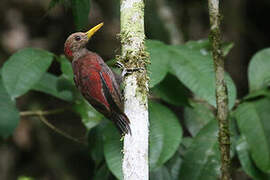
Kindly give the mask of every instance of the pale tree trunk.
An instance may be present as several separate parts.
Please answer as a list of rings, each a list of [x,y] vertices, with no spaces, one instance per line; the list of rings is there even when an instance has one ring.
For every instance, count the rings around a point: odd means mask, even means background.
[[[124,178],[124,180],[148,180],[149,176],[148,157],[148,128],[149,124],[148,117],[148,103],[147,99],[148,91],[148,79],[146,71],[146,66],[149,61],[148,55],[145,51],[144,42],[145,38],[144,29],[144,0],[120,0],[121,22],[121,32],[120,34],[122,46],[122,55],[118,59],[123,63],[126,68],[136,68],[141,67],[143,70],[135,72],[127,76],[124,80],[125,113],[129,117],[131,130],[132,134],[126,135],[124,139],[124,147],[123,151],[124,155],[122,167]]]
[[[215,71],[216,83],[216,94],[217,114],[217,118],[219,125],[219,143],[221,154],[221,180],[231,180],[230,171],[230,134],[229,130],[228,109],[228,96],[226,84],[224,77],[225,70],[224,69],[224,57],[221,46],[221,30],[220,25],[221,23],[219,9],[219,0],[208,0],[209,11],[210,21],[210,40],[212,44],[212,48]]]

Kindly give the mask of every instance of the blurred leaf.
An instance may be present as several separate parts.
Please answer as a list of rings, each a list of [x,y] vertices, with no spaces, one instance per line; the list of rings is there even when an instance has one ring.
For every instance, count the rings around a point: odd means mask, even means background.
[[[164,80],[161,81],[161,82],[151,89],[154,94],[160,97],[160,98],[168,103],[178,106],[178,105],[183,106],[187,106],[188,104],[188,92],[186,88],[176,77],[168,73]]]
[[[217,139],[218,131],[217,120],[212,120],[202,129],[200,131],[196,136],[192,142],[192,143],[185,153],[183,157],[183,161],[181,166],[179,179],[184,180],[215,180],[218,178],[220,170],[220,165],[218,143]]]
[[[63,55],[62,55],[58,58],[57,59],[60,63],[61,70],[63,74],[62,76],[67,79],[73,83],[74,82],[73,79],[73,74],[72,65],[68,59]]]
[[[164,50],[164,44],[159,41],[149,40],[147,40],[146,43],[147,50],[150,54],[150,59],[151,63],[148,68],[149,73],[150,72],[149,77],[150,75],[150,80],[149,84],[150,88],[155,86],[157,84],[164,79],[168,71],[168,65],[169,61],[171,58],[169,53],[166,49],[166,47]]]
[[[234,114],[237,121],[238,126],[242,135],[246,137],[247,142],[250,149],[251,155],[254,161],[258,168],[265,172],[270,172],[270,125],[269,121],[270,113],[270,100],[266,98],[252,102],[246,102],[239,105]]]
[[[58,77],[54,75],[49,73],[45,73],[41,78],[32,88],[34,90],[46,93],[56,97],[63,100],[71,102],[72,100],[73,102],[73,95],[71,91],[65,90],[62,91],[57,88],[59,78]]]
[[[53,59],[54,55],[46,51],[39,49],[30,48],[26,48],[15,53],[8,59],[3,66],[2,74],[4,86],[5,86],[12,99],[22,95],[32,88],[40,79],[45,72],[46,72],[50,65]]]
[[[202,128],[212,120],[216,118],[215,117],[213,113],[208,107],[202,104],[196,103],[191,103],[192,107],[185,107],[184,112],[184,118],[185,124],[187,128],[192,135],[192,136],[196,136],[197,134],[200,130]]]
[[[248,68],[248,75],[250,92],[264,88],[270,85],[270,70],[269,72],[270,66],[270,48],[266,48],[268,49],[264,49],[256,53],[252,58]]]
[[[242,99],[246,100],[249,100],[260,97],[270,97],[270,91],[266,88],[262,89],[260,89],[249,93],[249,94]]]
[[[167,167],[166,166],[162,166],[160,167],[155,170],[151,172],[150,173],[150,180],[172,180],[172,179],[169,172]]]
[[[200,39],[202,40],[194,41],[189,41],[184,45],[193,50],[199,50],[202,55],[211,55],[211,48],[212,50],[211,44],[208,39]],[[226,42],[222,44],[222,49],[225,56],[229,53],[232,48],[233,48],[234,44],[230,42]]]
[[[104,152],[106,162],[108,166],[108,167],[115,177],[116,176],[119,180],[123,179],[122,166],[122,155],[121,151],[122,147],[122,143],[120,141],[120,136],[119,132],[116,128],[112,123],[113,122],[108,122],[107,126],[104,128],[103,132]]]
[[[94,176],[93,180],[105,180],[109,179],[110,173],[108,167],[107,168],[106,164],[103,164],[98,170]]]
[[[12,134],[16,127],[17,127],[19,120],[20,119],[18,110],[16,108],[16,104],[11,99],[5,88],[4,88],[1,75],[0,76],[0,136],[4,137],[5,138]]]
[[[90,0],[71,0],[71,5],[73,16],[74,21],[76,26],[76,29],[80,31],[84,29],[87,26],[88,22],[88,18],[90,10]]]
[[[179,174],[182,162],[182,160],[180,156],[180,153],[178,152],[176,152],[172,158],[166,163],[166,166],[170,174],[172,180],[178,180],[179,178]]]
[[[98,112],[90,105],[83,99],[78,99],[73,106],[73,109],[79,114],[82,119],[83,124],[84,124],[88,131],[92,128],[99,124],[103,117],[103,115]]]
[[[238,157],[240,161],[242,167],[245,172],[251,177],[255,180],[263,180],[268,179],[266,174],[265,174],[258,169],[253,163],[251,158],[250,157],[249,152],[249,148],[246,140],[244,136],[240,136],[242,137],[238,140],[236,149],[237,151]]]
[[[149,103],[150,129],[150,140],[152,135],[152,137],[159,136],[160,140],[162,140],[162,150],[158,159],[159,160],[156,160],[150,159],[150,163],[151,161],[157,162],[154,164],[149,164],[153,166],[149,168],[152,169],[162,165],[171,158],[178,148],[180,143],[182,139],[182,128],[176,116],[172,111],[165,106],[162,105],[158,103],[151,102]],[[150,153],[156,153],[155,152],[155,150],[158,150],[158,147],[151,146],[151,141],[150,144]],[[157,131],[155,128],[157,128],[158,127]],[[156,155],[155,158],[157,157]],[[151,154],[150,155],[151,158]]]
[[[99,125],[91,129],[88,134],[88,141],[89,145],[88,145],[90,149],[91,158],[95,161],[95,167],[99,167],[101,163],[104,159],[103,141],[102,133],[104,132],[101,129],[100,124]]]
[[[210,104],[216,107],[215,86],[215,76],[213,62],[210,56],[203,56],[200,52],[192,50],[183,46],[172,46],[170,47],[172,58],[170,62],[170,72],[177,76],[180,81],[186,86],[195,94],[201,98],[205,99]],[[236,95],[236,88],[230,76],[226,72],[225,76],[225,80],[227,84],[229,99],[229,108],[231,109],[235,103]]]
[[[25,176],[19,176],[17,180],[34,180],[34,178]]]

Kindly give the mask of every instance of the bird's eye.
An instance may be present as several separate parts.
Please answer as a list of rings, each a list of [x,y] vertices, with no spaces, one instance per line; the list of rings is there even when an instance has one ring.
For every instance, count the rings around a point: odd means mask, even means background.
[[[82,40],[81,39],[81,37],[79,36],[75,36],[75,40],[78,41]]]

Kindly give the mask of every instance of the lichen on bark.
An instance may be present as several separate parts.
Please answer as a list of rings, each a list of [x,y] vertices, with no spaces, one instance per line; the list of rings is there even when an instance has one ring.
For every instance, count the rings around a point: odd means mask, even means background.
[[[209,11],[210,21],[210,33],[209,38],[212,45],[212,52],[214,64],[215,71],[216,85],[216,94],[217,114],[217,118],[219,125],[219,145],[221,153],[221,180],[231,180],[230,169],[230,134],[229,130],[228,109],[228,95],[226,83],[224,77],[225,72],[224,67],[224,62],[225,58],[221,46],[221,26],[220,28],[221,20],[221,16],[219,12],[219,0],[208,0]]]
[[[148,117],[148,102],[147,98],[148,92],[148,87],[147,64],[149,64],[149,57],[146,51],[144,42],[145,38],[144,31],[144,4],[143,0],[122,0],[120,3],[120,14],[121,30],[120,35],[122,47],[122,51],[121,56],[117,56],[117,60],[121,62],[126,68],[141,68],[144,70],[136,71],[124,78],[124,88],[125,108],[125,112],[130,121],[131,134],[124,135],[124,147],[123,152],[124,154],[122,167],[124,178],[124,180],[148,180],[149,176],[148,155],[148,128],[149,124]]]

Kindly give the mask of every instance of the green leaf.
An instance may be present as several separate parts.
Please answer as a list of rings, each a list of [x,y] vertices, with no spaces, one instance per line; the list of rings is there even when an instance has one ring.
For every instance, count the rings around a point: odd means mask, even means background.
[[[150,173],[150,180],[172,180],[172,179],[169,172],[167,167],[166,166],[162,166],[155,170]]]
[[[119,132],[116,128],[112,123],[113,122],[108,122],[108,123],[104,129],[103,132],[104,152],[106,162],[108,167],[115,177],[116,176],[119,180],[123,179],[123,175],[121,165],[122,167],[122,155],[121,151],[122,147],[122,143],[120,141],[120,136]]]
[[[81,30],[85,28],[88,23],[88,18],[90,10],[90,0],[71,0],[71,5],[72,9],[73,17],[75,24],[77,30]]]
[[[206,56],[207,55],[211,56],[211,48],[212,50],[211,44],[208,39],[200,39],[202,40],[194,41],[189,41],[184,45],[193,50],[199,50],[201,54]],[[229,53],[232,48],[233,48],[234,44],[230,42],[226,42],[222,44],[222,49],[225,56]]]
[[[245,136],[249,147],[250,147],[251,156],[258,168],[267,173],[270,173],[270,126],[269,122],[270,112],[270,100],[266,98],[253,102],[246,102],[239,105],[234,114],[237,121],[238,126],[242,135]]]
[[[74,83],[73,78],[73,74],[72,65],[68,59],[63,55],[62,55],[58,58],[57,59],[60,63],[61,70],[63,74],[62,75],[63,77],[67,79],[73,83]]]
[[[166,163],[166,166],[171,176],[171,179],[174,180],[178,180],[179,178],[179,174],[182,162],[182,160],[180,156],[180,153],[178,152],[176,152],[172,158]]]
[[[261,89],[251,92],[246,96],[242,99],[246,100],[249,100],[260,97],[270,97],[270,91],[266,88],[262,88],[264,89]]]
[[[191,103],[192,107],[185,107],[184,112],[184,118],[185,124],[187,127],[187,128],[192,135],[192,136],[196,136],[197,134],[200,130],[202,128],[212,120],[216,118],[215,117],[213,113],[208,107],[202,104],[195,103]]]
[[[73,106],[73,109],[79,114],[82,119],[82,121],[84,125],[88,131],[94,127],[99,124],[103,117],[103,115],[98,112],[90,105],[81,97],[81,99],[77,100]]]
[[[170,74],[168,74],[162,82],[158,84],[150,90],[154,93],[154,94],[158,96],[163,100],[170,104],[172,104],[178,106],[178,105],[183,106],[187,106],[188,104],[188,94],[189,94],[186,88],[176,77]]]
[[[174,46],[168,45],[158,41],[148,40],[146,44],[150,53],[152,68],[150,65],[150,87],[154,86],[162,80],[168,72],[168,64],[169,66],[169,71],[173,74],[188,88],[196,95],[201,98],[206,100],[212,105],[216,107],[215,86],[215,77],[213,61],[209,53],[204,55],[201,49],[195,48],[190,48],[189,45]],[[234,83],[230,77],[226,72],[225,77],[225,82],[226,80],[229,96],[229,104],[230,110],[234,105],[236,97],[236,89]]]
[[[151,142],[152,137],[154,137],[161,136],[159,137],[162,142],[162,151],[161,151],[159,156],[153,156],[156,158],[158,157],[158,159],[152,159],[151,158],[152,155],[158,147],[152,146],[154,145],[150,142],[150,165],[150,169],[153,169],[164,164],[164,163],[170,159],[177,150],[182,139],[182,128],[175,114],[169,109],[165,106],[162,105],[158,103],[151,102],[149,103],[150,129],[150,140]],[[151,163],[152,162],[157,162],[155,163]]]
[[[46,72],[52,61],[54,56],[53,54],[43,50],[39,49],[30,48],[26,48],[17,52],[10,57],[6,62],[3,67],[2,74],[4,86],[6,87],[7,91],[11,97],[13,99],[17,97],[22,95],[32,88],[40,79],[45,72]]]
[[[183,157],[183,162],[181,166],[179,179],[184,180],[215,180],[218,178],[220,171],[220,166],[219,153],[217,137],[218,131],[217,120],[212,120],[202,129],[200,131],[196,136],[192,142],[192,143],[185,153]]]
[[[158,41],[151,40],[147,40],[146,43],[147,50],[150,54],[150,59],[151,63],[148,68],[150,80],[149,84],[150,88],[155,86],[157,84],[164,79],[168,71],[168,65],[169,61],[171,58],[169,52],[164,49],[164,44]]]
[[[110,173],[108,167],[107,168],[106,164],[103,164],[98,170],[95,174],[93,180],[105,180],[109,179]]]
[[[5,88],[4,88],[1,76],[0,74],[0,113],[0,136],[4,137],[5,138],[12,134],[16,127],[17,127],[19,120],[19,113],[17,109],[16,108],[16,104],[11,99]]]
[[[102,126],[100,126],[104,124],[100,123],[99,125],[91,129],[88,134],[88,146],[90,149],[90,153],[91,157],[95,162],[95,167],[99,167],[103,160],[104,160],[103,139],[103,135]]]
[[[268,49],[264,49],[256,53],[252,58],[248,68],[248,76],[250,92],[264,88],[270,85],[270,70],[269,72],[270,66],[270,48],[266,48]]]
[[[266,174],[265,174],[258,169],[254,164],[249,154],[249,148],[245,137],[244,136],[240,136],[242,137],[237,141],[236,151],[237,150],[238,157],[240,161],[241,165],[243,169],[252,179],[259,180],[263,180],[268,179]]]
[[[38,82],[34,85],[32,89],[38,91],[43,92],[56,97],[63,100],[71,102],[72,100],[73,102],[73,95],[71,91],[67,90],[62,90],[62,91],[57,88],[58,84],[59,78],[54,75],[53,75],[49,73],[45,73]]]
[[[214,70],[213,61],[210,56],[203,56],[200,52],[187,48],[184,46],[172,46],[170,47],[172,58],[170,62],[170,72],[177,76],[178,79],[196,95],[205,100],[212,105],[216,107],[215,86],[215,75]],[[231,109],[234,105],[236,97],[236,89],[234,83],[230,77],[226,72],[225,76],[225,80],[227,84],[229,99],[229,108]]]

